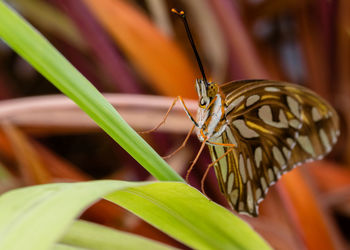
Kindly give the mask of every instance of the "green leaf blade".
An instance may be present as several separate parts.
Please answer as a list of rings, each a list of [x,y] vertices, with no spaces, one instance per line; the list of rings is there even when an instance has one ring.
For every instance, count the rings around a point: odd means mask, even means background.
[[[40,185],[11,191],[6,193],[0,197],[0,249],[29,249],[30,244],[34,244],[33,249],[46,249],[62,235],[64,231],[81,212],[88,206],[107,193],[117,190],[137,185],[145,185],[145,183],[137,183],[106,181],[98,181],[93,183],[67,183]],[[17,240],[19,235],[22,240]]]
[[[148,171],[159,180],[170,181],[179,181],[184,182],[183,178],[176,173],[136,132],[127,124],[113,107],[80,72],[79,72],[33,27],[4,3],[0,0],[0,37],[22,57],[26,60],[39,72],[60,90],[71,99],[83,110],[108,134]]]
[[[117,230],[86,221],[78,220],[72,225],[61,240],[60,243],[67,245],[78,247],[86,248],[96,250],[104,249],[105,250],[123,249],[134,250],[139,250],[141,245],[143,250],[174,250],[175,248],[171,247],[149,239],[145,238],[141,236]]]
[[[40,185],[11,191],[0,196],[0,249],[47,249],[54,246],[77,217],[89,206],[103,196],[130,211],[164,232],[193,248],[200,249],[270,249],[263,239],[258,236],[247,224],[222,207],[210,201],[199,192],[186,184],[173,182],[147,183],[138,183],[118,181],[90,181],[92,182],[54,184]]]
[[[185,184],[179,183],[167,183],[167,189],[162,188],[163,183],[155,183],[141,188],[137,187],[107,195],[105,198],[127,209],[136,214],[146,221],[184,243],[196,249],[268,249],[266,244],[247,224],[227,210],[206,198],[198,191]]]

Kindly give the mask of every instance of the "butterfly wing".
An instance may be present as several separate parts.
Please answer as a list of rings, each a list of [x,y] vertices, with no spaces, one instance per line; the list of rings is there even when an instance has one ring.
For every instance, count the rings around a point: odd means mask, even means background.
[[[239,212],[257,216],[258,212],[258,204],[264,199],[269,187],[279,179],[281,175],[308,160],[320,159],[331,150],[332,146],[336,143],[339,132],[339,123],[337,114],[328,103],[311,91],[297,85],[263,80],[251,80],[253,81],[231,82],[220,86],[220,90],[225,97],[227,127],[221,136],[213,141],[221,143],[238,145],[233,150],[215,164],[215,170],[222,191],[232,206]],[[208,145],[213,162],[215,161],[227,151],[227,147]]]

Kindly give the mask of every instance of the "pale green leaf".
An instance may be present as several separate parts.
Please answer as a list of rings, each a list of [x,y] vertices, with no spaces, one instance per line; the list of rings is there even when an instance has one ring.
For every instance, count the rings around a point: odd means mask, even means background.
[[[96,250],[112,250],[116,249],[135,250],[139,250],[141,245],[143,250],[168,250],[175,249],[171,247],[141,236],[117,230],[107,227],[85,221],[80,220],[75,222],[68,230],[60,241],[60,243],[71,246],[91,249]]]
[[[0,1],[0,38],[2,39],[22,57],[26,60],[39,72],[60,90],[71,99],[84,111],[108,134],[136,160],[155,177],[160,180],[173,181],[184,181],[128,124],[127,124],[113,107],[80,72],[75,69],[42,35],[25,20],[16,13],[2,1]]]
[[[91,181],[93,182],[52,184],[34,186],[10,191],[0,196],[0,249],[47,249],[54,246],[73,222],[76,217],[85,209],[102,196],[134,213],[162,231],[189,246],[198,249],[269,249],[268,245],[252,230],[250,226],[224,208],[210,201],[197,190],[185,184],[173,182],[147,183],[137,183],[118,181]]]

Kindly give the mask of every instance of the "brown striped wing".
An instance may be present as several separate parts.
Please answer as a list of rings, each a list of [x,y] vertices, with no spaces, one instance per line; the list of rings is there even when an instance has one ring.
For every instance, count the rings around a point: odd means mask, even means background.
[[[262,80],[256,81],[233,82],[222,85],[220,89],[226,97],[226,113],[227,127],[220,137],[214,141],[238,146],[214,166],[221,190],[233,208],[239,212],[255,216],[258,216],[258,205],[264,198],[270,186],[274,184],[283,174],[306,161],[320,159],[331,150],[332,146],[336,143],[339,132],[338,116],[332,107],[325,101],[314,93],[298,85]],[[226,152],[228,148],[218,146],[208,145],[213,162]]]

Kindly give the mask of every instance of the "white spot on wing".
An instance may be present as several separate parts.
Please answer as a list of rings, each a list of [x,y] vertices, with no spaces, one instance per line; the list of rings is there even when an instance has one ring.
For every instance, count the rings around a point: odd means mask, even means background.
[[[272,92],[278,92],[281,90],[279,88],[275,87],[265,87],[265,91]]]
[[[220,168],[221,174],[224,181],[226,182],[227,178],[228,167],[227,164],[226,157],[225,157],[221,159],[218,164]],[[225,151],[224,147],[218,146],[214,146],[213,150],[214,149],[218,158],[224,154],[225,153],[224,149]],[[222,141],[223,140],[219,139],[215,142],[222,143]]]
[[[259,137],[259,133],[258,135],[255,131],[248,127],[244,121],[245,120],[239,119],[237,120],[235,120],[232,122],[233,124],[238,130],[242,137],[243,136],[245,138],[250,138]]]
[[[315,153],[310,140],[308,137],[309,136],[299,136],[297,139],[298,142],[304,151],[308,153],[314,157],[315,157]]]
[[[232,191],[229,196],[230,196],[230,199],[233,205],[235,206],[237,204],[238,196],[239,192],[238,191],[240,190],[236,189]]]
[[[252,213],[254,209],[254,201],[252,191],[251,183],[252,182],[248,181],[247,186],[247,203],[249,212]]]
[[[263,190],[265,194],[267,193],[268,189],[268,187],[266,181],[264,177],[260,177],[260,182]]]
[[[287,118],[286,117],[282,109],[280,110],[279,117],[280,121],[278,122],[273,121],[273,117],[271,107],[268,105],[263,105],[258,111],[258,115],[261,120],[263,120],[263,122],[269,125],[279,128],[287,128],[288,126]]]
[[[225,112],[226,115],[230,112],[244,100],[245,96],[241,95],[243,96],[241,96],[236,99],[231,102],[233,103],[230,103]]]
[[[254,154],[255,162],[256,165],[259,169],[260,165],[260,164],[262,160],[262,149],[261,147],[257,147],[255,150]]]
[[[264,105],[259,109],[258,114],[259,118],[263,120],[265,123],[271,121],[272,121],[272,111],[269,105]]]
[[[247,179],[246,171],[245,168],[244,159],[242,154],[240,154],[239,159],[239,168],[243,183],[246,183]]]
[[[313,107],[311,112],[313,121],[316,122],[322,119],[322,117],[317,108],[315,107]]]
[[[227,192],[230,193],[231,193],[233,187],[234,181],[234,174],[235,173],[231,172],[228,178],[227,185]]]
[[[281,166],[285,165],[286,163],[284,158],[280,150],[275,146],[273,146],[272,150],[274,158],[279,164]]]
[[[286,126],[288,126],[288,122],[284,111],[282,110],[284,109],[280,109],[279,115],[279,119],[281,124],[286,124]]]
[[[294,115],[298,118],[300,119],[300,114],[299,105],[297,101],[293,98],[289,96],[287,96],[287,103],[289,107],[289,108]]]
[[[285,147],[282,148],[282,149],[286,159],[288,160],[290,158],[291,152],[290,150]]]
[[[326,134],[322,128],[321,130],[320,128],[319,133],[322,143],[326,150],[326,152],[329,152],[331,150],[331,146],[329,142],[329,140]]]
[[[326,117],[327,119],[332,117],[333,115],[331,111],[329,111],[326,115]]]
[[[262,194],[262,192],[260,188],[257,188],[256,191],[256,200],[259,200],[261,198]]]
[[[249,158],[247,158],[247,166],[246,164],[248,172],[250,179],[253,179],[253,175],[251,163]]]
[[[330,130],[332,141],[332,143],[335,144],[337,140],[337,138],[336,134],[333,129]]]
[[[246,106],[248,107],[252,105],[258,101],[259,101],[260,97],[259,95],[251,95],[253,96],[249,96],[246,101]]]
[[[293,148],[295,144],[295,141],[291,138],[287,138],[286,140],[290,147],[291,148]]]
[[[292,127],[296,129],[300,129],[302,127],[302,123],[295,119],[293,119],[289,121],[289,125]]]
[[[275,166],[273,166],[273,168],[275,175],[277,178],[278,180],[281,176],[281,174],[279,169]]]

